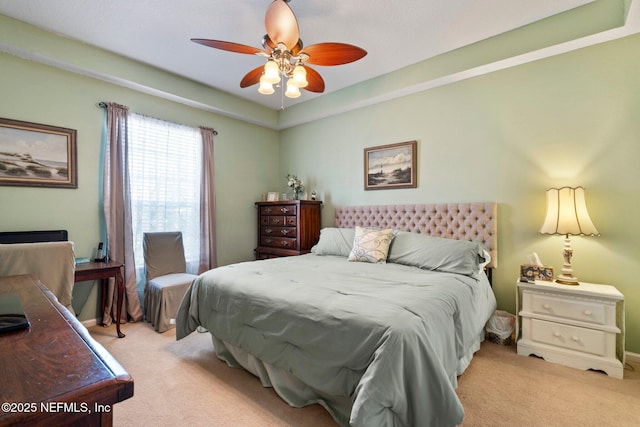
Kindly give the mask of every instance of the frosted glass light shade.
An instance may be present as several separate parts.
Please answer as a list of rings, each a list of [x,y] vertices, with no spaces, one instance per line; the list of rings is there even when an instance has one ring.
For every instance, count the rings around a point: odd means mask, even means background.
[[[298,88],[303,88],[307,86],[308,82],[306,78],[307,73],[305,67],[300,65],[296,65],[293,71],[292,77]]]
[[[546,234],[575,235],[586,235],[597,236],[599,233],[592,221],[587,210],[585,199],[584,187],[563,187],[558,189],[554,188],[549,189],[546,194],[547,200],[547,208],[546,217],[539,233]]]
[[[258,90],[259,93],[267,95],[275,93],[274,92],[273,84],[266,80],[264,74],[260,79],[260,84]]]
[[[287,82],[287,88],[285,94],[287,97],[292,98],[296,98],[300,96],[301,95],[300,91],[298,87],[293,80],[294,79],[289,79]]]
[[[264,78],[268,83],[275,84],[279,83],[281,81],[279,68],[275,61],[269,59],[265,65],[264,69],[264,73],[260,80]]]

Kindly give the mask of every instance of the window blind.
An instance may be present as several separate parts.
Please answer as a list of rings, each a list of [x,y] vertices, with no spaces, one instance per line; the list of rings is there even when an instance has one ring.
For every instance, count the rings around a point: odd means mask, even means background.
[[[200,185],[202,161],[201,138],[199,129],[133,113],[129,117],[128,127],[129,149],[128,155],[135,261],[137,270],[142,272],[144,268],[142,241],[143,232],[174,231],[182,231],[188,272],[196,274],[198,269],[200,240]],[[138,277],[145,277],[140,273]]]

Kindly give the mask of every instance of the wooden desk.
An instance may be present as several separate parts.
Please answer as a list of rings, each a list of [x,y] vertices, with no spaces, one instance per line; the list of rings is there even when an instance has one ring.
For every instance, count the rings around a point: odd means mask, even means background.
[[[123,263],[110,260],[106,262],[96,262],[80,263],[76,265],[75,274],[75,283],[79,282],[97,280],[101,280],[101,316],[104,316],[105,306],[106,302],[105,298],[108,293],[108,281],[111,277],[115,278],[116,284],[116,319],[115,319],[117,334],[119,338],[125,337],[120,328],[120,323],[122,303],[124,296],[124,282],[122,274]]]
[[[113,421],[113,405],[133,396],[133,380],[117,361],[98,343],[91,337],[86,329],[68,310],[58,303],[57,299],[35,276],[29,275],[0,277],[0,294],[18,294],[31,325],[29,328],[0,334],[0,426],[11,425],[49,426],[54,425],[111,426]]]

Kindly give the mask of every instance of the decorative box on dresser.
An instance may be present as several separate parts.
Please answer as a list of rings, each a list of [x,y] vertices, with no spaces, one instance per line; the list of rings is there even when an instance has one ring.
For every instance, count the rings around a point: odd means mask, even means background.
[[[518,354],[527,356],[532,354],[543,358],[548,361],[584,370],[591,369],[604,371],[610,376],[622,379],[624,367],[624,296],[613,286],[581,282],[577,287],[544,281],[536,281],[532,283],[517,282],[517,306],[518,312],[516,334]]]
[[[258,209],[258,245],[255,251],[257,259],[264,259],[305,254],[310,252],[311,247],[317,243],[320,235],[322,201],[300,200],[268,202],[256,202]]]

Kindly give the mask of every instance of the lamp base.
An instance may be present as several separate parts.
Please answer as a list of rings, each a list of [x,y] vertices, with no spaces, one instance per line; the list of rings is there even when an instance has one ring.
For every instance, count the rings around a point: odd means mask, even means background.
[[[565,285],[570,285],[574,286],[579,285],[577,278],[571,275],[563,275],[565,274],[558,276],[555,281],[557,283]]]

